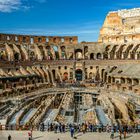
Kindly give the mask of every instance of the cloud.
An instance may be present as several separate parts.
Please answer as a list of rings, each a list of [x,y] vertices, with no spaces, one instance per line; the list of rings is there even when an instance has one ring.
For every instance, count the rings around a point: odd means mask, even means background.
[[[14,10],[18,10],[21,4],[21,1],[19,0],[0,0],[0,12],[10,12]]]
[[[4,12],[5,13],[9,12],[13,12],[13,11],[22,9],[23,10],[27,10],[33,7],[34,3],[44,3],[48,0],[31,0],[33,1],[29,0],[0,0],[0,12]]]

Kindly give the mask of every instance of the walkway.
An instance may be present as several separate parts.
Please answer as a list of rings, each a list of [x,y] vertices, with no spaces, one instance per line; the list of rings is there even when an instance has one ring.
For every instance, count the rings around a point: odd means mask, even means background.
[[[61,140],[72,140],[71,136],[70,138],[70,133],[60,134],[56,134],[53,132],[47,133],[49,132],[41,132],[35,131],[34,130],[33,135],[34,140],[57,140],[59,138]],[[28,132],[26,131],[0,131],[0,140],[7,140],[7,138],[9,134],[11,135],[13,140],[28,140],[28,134],[27,136]],[[80,140],[110,140],[110,134],[106,133],[87,133],[83,135],[84,134],[80,133],[76,135],[78,136],[77,139]],[[139,140],[140,134],[130,134],[126,140]],[[119,140],[118,134],[116,134],[114,140]]]

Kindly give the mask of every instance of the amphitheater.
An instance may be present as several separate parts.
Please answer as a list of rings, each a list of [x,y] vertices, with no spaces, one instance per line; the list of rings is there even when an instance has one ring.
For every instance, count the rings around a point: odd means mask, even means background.
[[[78,36],[40,36],[28,35],[6,34],[0,34],[0,117],[1,129],[12,129],[16,130],[20,129],[24,129],[28,130],[31,125],[35,130],[42,121],[47,125],[48,123],[59,122],[67,124],[78,123],[83,123],[83,122],[96,124],[109,125],[116,123],[140,124],[140,8],[135,9],[123,10],[109,12],[100,31],[99,37],[97,42],[78,42]]]

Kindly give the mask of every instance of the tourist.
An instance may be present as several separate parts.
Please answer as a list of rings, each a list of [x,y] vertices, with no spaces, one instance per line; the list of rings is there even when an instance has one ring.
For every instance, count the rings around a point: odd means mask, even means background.
[[[28,131],[28,136],[29,140],[32,140],[32,129],[29,133]]]
[[[128,126],[126,125],[124,125],[123,128],[124,139],[126,139],[126,134],[128,131]]]
[[[65,133],[65,124],[63,124],[62,127],[62,132]]]
[[[60,134],[61,132],[62,134],[62,127],[61,122],[58,126]]]
[[[8,137],[8,140],[12,140],[12,138],[10,134]]]
[[[111,134],[110,138],[113,139],[114,139],[114,129],[111,129]]]
[[[119,136],[120,140],[122,140],[122,131],[120,127],[119,129]]]
[[[85,124],[82,124],[82,131],[84,135],[86,129],[85,126],[86,128]]]
[[[74,135],[74,129],[73,125],[70,129],[71,136],[73,139]]]
[[[56,125],[55,123],[54,129],[55,133],[57,133],[58,127],[57,123]]]

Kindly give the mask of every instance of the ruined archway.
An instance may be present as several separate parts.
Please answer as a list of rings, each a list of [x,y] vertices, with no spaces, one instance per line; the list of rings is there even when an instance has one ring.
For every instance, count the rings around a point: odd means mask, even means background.
[[[97,59],[101,59],[102,57],[101,53],[97,53],[96,57]]]
[[[82,50],[80,49],[76,49],[75,52],[75,58],[78,59],[83,59],[83,57]]]
[[[90,60],[93,60],[94,58],[94,53],[91,53],[90,56]]]
[[[77,81],[82,81],[83,75],[82,76],[83,73],[81,69],[77,69],[75,72],[75,77]]]

